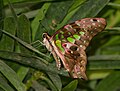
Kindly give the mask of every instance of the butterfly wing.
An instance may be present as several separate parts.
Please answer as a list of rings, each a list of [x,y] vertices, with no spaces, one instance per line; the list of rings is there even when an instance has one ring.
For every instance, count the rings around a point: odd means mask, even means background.
[[[74,23],[69,24],[65,26],[56,32],[53,36],[48,38],[47,40],[49,45],[51,49],[51,50],[49,49],[52,53],[57,63],[57,67],[60,68],[61,66],[59,58],[62,62],[65,68],[70,74],[73,78],[80,78],[87,79],[85,72],[86,70],[87,59],[85,51],[86,47],[88,46],[90,41],[93,37],[104,29],[106,25],[106,23],[105,19],[101,18],[86,18],[74,22]],[[44,40],[46,39],[45,37]],[[46,46],[47,48],[47,45]]]

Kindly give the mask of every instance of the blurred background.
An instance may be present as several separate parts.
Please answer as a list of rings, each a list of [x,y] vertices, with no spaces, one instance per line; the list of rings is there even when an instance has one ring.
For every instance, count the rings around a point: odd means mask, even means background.
[[[120,91],[120,0],[0,0],[0,91]],[[53,56],[51,54],[42,43],[43,38],[42,37],[42,33],[46,32],[52,35],[59,29],[65,25],[80,19],[85,18],[90,18],[93,17],[101,17],[106,19],[107,23],[105,30],[93,38],[86,50],[88,61],[87,68],[86,72],[88,79],[87,81],[79,79],[72,79],[62,66],[61,70],[57,70]]]

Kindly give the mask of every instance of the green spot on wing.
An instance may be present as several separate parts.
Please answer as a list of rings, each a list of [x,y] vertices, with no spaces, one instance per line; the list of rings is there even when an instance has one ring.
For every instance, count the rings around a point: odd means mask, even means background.
[[[57,41],[59,38],[57,33],[55,37]]]
[[[72,33],[68,32],[69,35],[72,35],[70,34]]]
[[[64,37],[62,34],[61,36],[62,40]]]
[[[76,42],[74,41],[76,40],[70,37],[68,37],[67,40],[72,43]]]
[[[64,52],[64,50],[62,46],[61,45],[61,41],[60,40],[56,40],[56,42],[55,42],[58,48],[63,52]]]
[[[76,34],[74,34],[73,37],[78,40],[80,39],[80,36]]]
[[[85,33],[81,31],[82,32],[79,32],[80,35],[84,35]]]

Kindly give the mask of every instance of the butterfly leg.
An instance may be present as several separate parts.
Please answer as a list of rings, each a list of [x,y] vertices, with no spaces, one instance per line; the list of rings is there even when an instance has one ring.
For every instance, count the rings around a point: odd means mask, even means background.
[[[41,46],[45,46],[46,45],[39,40],[38,40],[36,41],[35,41],[31,43],[30,44],[36,48]]]
[[[56,62],[56,67],[57,65],[58,70],[60,70],[61,66],[60,58],[59,58],[54,50],[51,51],[53,52],[51,52]]]
[[[56,65],[59,71],[61,67],[60,57],[59,59],[59,56],[57,61],[56,59]]]

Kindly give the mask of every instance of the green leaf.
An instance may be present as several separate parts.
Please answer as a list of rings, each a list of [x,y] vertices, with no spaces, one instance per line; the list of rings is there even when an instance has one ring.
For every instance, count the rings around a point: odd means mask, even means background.
[[[58,90],[59,91],[61,91],[62,85],[61,79],[60,78],[58,74],[50,73],[52,72],[47,72],[48,76],[49,76],[53,83],[56,87]]]
[[[51,82],[51,80],[44,76],[41,76],[40,78],[48,83],[48,84],[52,91],[58,91],[54,84]]]
[[[63,1],[51,3],[51,4],[48,9],[45,15],[44,19],[41,20],[40,23],[38,31],[36,33],[35,40],[40,40],[41,41],[42,40],[41,37],[43,33],[44,32],[48,32],[50,34],[54,33],[57,23],[58,25],[61,21],[62,23],[62,21],[67,14],[69,10],[69,9],[72,5],[73,4],[73,0],[65,0],[67,1]]]
[[[31,35],[30,26],[30,22],[25,15],[20,15],[18,19],[18,26],[19,24],[17,34],[18,38],[19,38],[25,42],[30,43],[31,43]],[[25,47],[20,45],[20,52],[23,52],[24,54],[24,52],[28,53],[31,51],[28,51]]]
[[[58,1],[56,0],[31,0],[33,1],[29,0],[11,0],[11,3],[15,3],[19,4],[18,7],[20,5],[21,7],[23,3],[24,7],[27,5],[31,4],[32,3],[37,3],[44,2],[48,2],[52,1],[50,2],[54,1]],[[4,0],[5,5],[8,4],[7,0]],[[62,1],[63,0],[61,0],[61,1]]]
[[[49,91],[47,88],[37,82],[38,81],[33,81],[32,88],[36,89],[34,90],[37,91]]]
[[[89,17],[94,17],[107,5],[110,0],[87,0],[86,2],[82,4],[75,14],[73,16],[69,22],[77,20],[82,18]]]
[[[18,38],[19,38],[24,41],[28,43],[31,43],[31,35],[30,26],[30,22],[25,15],[24,16],[23,14],[19,16],[18,19],[18,25],[20,25],[16,28],[18,28],[17,31],[18,29],[17,34]],[[28,71],[29,71],[29,68],[21,66],[20,67],[17,71],[17,74],[21,80],[22,81],[25,77],[26,76]],[[21,45],[19,45],[20,49],[20,52],[23,53],[28,53],[29,55],[30,51],[28,49]]]
[[[16,73],[7,65],[1,60],[0,61],[0,71],[9,81],[18,91],[26,91],[25,88],[25,87],[18,77]]]
[[[110,91],[118,91],[120,87],[120,71],[115,71],[113,72],[107,77],[101,81],[99,83],[96,87],[94,91],[107,91],[105,90]]]
[[[3,6],[4,8],[3,0],[0,0],[0,29],[2,29],[3,29],[3,25],[4,13]],[[1,40],[2,32],[2,31],[0,30],[0,38]]]
[[[87,0],[75,0],[73,5],[70,7],[69,12],[73,11],[77,8],[83,3]]]
[[[88,69],[87,74],[89,80],[93,80],[105,78],[107,76],[112,72],[115,70],[106,70],[103,69],[99,70],[91,70],[89,71]]]
[[[97,55],[95,56],[91,56],[88,58],[89,62],[88,65],[87,65],[90,70],[94,70],[103,69],[120,69],[120,55]]]
[[[0,43],[0,49],[3,50],[13,51],[14,49],[14,40],[9,37],[5,35],[3,35],[1,40]],[[14,25],[16,25],[15,22],[14,18],[12,17],[6,17],[4,20],[4,30],[8,31],[6,32],[13,34],[11,35],[15,35],[16,26]]]
[[[13,16],[17,26],[18,28],[17,16],[16,12],[15,11],[12,4],[11,4],[10,0],[7,0],[8,4]]]
[[[20,80],[23,81],[29,70],[29,68],[28,67],[24,67],[24,65],[22,68],[22,66],[17,70],[17,74]]]
[[[63,91],[75,91],[77,87],[78,81],[79,80],[74,80],[71,82],[66,86],[61,90]]]
[[[4,91],[14,91],[13,88],[8,85],[7,81],[0,76],[0,88],[4,89]],[[1,91],[1,90],[0,89],[0,91]]]
[[[82,3],[83,3],[87,0],[75,0],[72,6],[70,7],[68,12],[63,21],[59,24],[57,26],[56,30],[60,29],[60,28],[66,24],[67,24],[68,21],[72,19],[70,18],[72,18],[75,13],[76,15],[76,13],[80,7]]]
[[[7,60],[11,60],[11,61],[15,62],[28,66],[36,69],[45,71],[49,72],[56,73],[63,75],[67,75],[68,77],[68,73],[64,70],[62,70],[58,71],[56,67],[55,66],[55,65],[50,64],[46,64],[40,60],[42,60],[42,58],[39,58],[31,55],[19,53],[10,52],[6,51],[0,51],[0,58]],[[2,55],[3,54],[5,55]]]
[[[34,19],[31,24],[32,32],[32,40],[34,40],[36,32],[37,31],[39,27],[40,21],[41,20],[45,17],[45,14],[51,3],[46,3],[41,7],[43,8],[39,9],[38,13]]]
[[[49,59],[49,57],[41,52],[39,51],[35,48],[29,44],[25,42],[13,35],[3,30],[2,31],[3,33],[7,35],[16,40],[18,41],[16,42],[18,42],[25,47],[43,56]],[[47,63],[49,63],[47,61],[43,59],[44,62]],[[41,60],[42,60],[42,59],[41,58]]]

